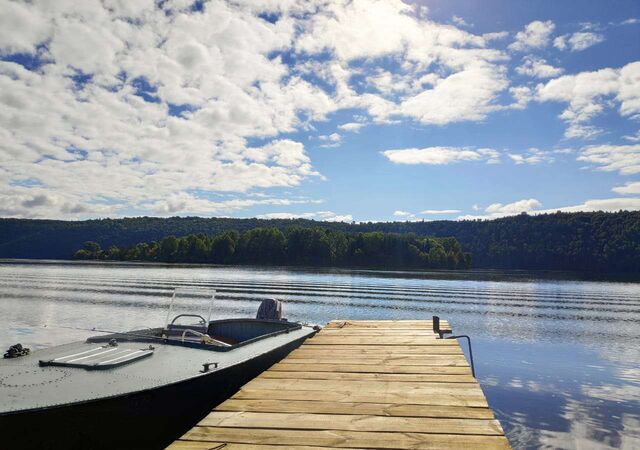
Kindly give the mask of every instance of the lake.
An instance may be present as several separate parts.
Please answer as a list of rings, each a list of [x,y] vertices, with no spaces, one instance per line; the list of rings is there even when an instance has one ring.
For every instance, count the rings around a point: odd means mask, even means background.
[[[17,342],[35,349],[85,338],[94,333],[82,329],[125,330],[164,325],[173,287],[215,289],[217,293],[212,318],[255,315],[261,299],[273,297],[283,300],[285,316],[290,320],[321,324],[334,319],[430,319],[434,314],[450,321],[456,334],[471,335],[477,375],[490,404],[514,448],[617,449],[640,449],[640,283],[562,280],[552,276],[519,272],[409,272],[267,269],[260,268],[45,262],[31,263],[0,261],[0,343],[2,350]],[[205,305],[194,303],[194,309],[204,313]]]

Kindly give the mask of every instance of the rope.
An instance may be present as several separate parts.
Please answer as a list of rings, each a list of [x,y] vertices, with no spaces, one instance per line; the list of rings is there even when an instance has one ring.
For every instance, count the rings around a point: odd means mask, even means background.
[[[11,358],[15,358],[28,355],[30,353],[30,349],[22,346],[20,343],[14,345],[9,347],[9,348],[4,354],[4,358],[8,359]]]

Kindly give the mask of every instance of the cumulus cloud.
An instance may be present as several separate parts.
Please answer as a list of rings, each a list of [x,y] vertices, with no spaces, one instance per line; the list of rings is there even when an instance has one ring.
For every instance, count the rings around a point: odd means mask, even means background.
[[[542,203],[536,199],[532,198],[505,204],[499,203],[492,204],[487,207],[482,215],[467,215],[459,216],[457,220],[492,219],[526,213],[531,215],[546,214],[551,214],[557,212],[591,212],[596,211],[613,212],[621,210],[640,210],[640,198],[618,197],[620,198],[597,199],[588,200],[580,204],[568,206],[546,209],[541,209]]]
[[[320,147],[330,148],[332,147],[336,147],[340,145],[342,137],[339,133],[338,133],[333,132],[335,133],[333,133],[329,135],[322,135],[318,136],[318,139],[323,142],[324,142]]]
[[[438,165],[444,165],[464,161],[483,161],[489,163],[494,163],[499,162],[500,155],[498,151],[487,148],[476,149],[449,147],[429,147],[425,148],[413,148],[388,150],[381,152],[384,156],[392,162],[398,164],[404,164],[413,165],[417,164]]]
[[[443,215],[456,214],[461,212],[462,211],[455,209],[451,209],[439,210],[427,209],[429,210],[424,210],[420,212],[420,214],[427,215]]]
[[[531,198],[531,199],[522,200],[511,203],[506,204],[498,203],[494,203],[488,206],[484,211],[488,213],[494,215],[511,215],[518,214],[524,212],[529,212],[540,207],[541,203],[536,199]]]
[[[581,204],[539,211],[538,213],[552,213],[557,211],[566,212],[589,212],[596,211],[613,212],[621,210],[640,210],[640,198],[611,198],[609,199],[600,199],[588,200]]]
[[[640,23],[640,19],[638,18],[630,18],[621,22],[620,25],[633,25],[638,24]]]
[[[551,154],[551,152],[543,151],[536,148],[531,148],[524,153],[520,154],[510,153],[508,154],[509,158],[517,164],[525,164],[534,165],[539,164],[544,162],[549,163],[554,162],[555,158]]]
[[[624,195],[640,195],[640,182],[628,182],[622,186],[616,186],[611,190],[617,193]]]
[[[331,211],[320,211],[316,212],[296,213],[279,212],[281,213],[269,213],[256,216],[263,219],[295,219],[299,218],[313,220],[336,222],[350,222],[354,220],[351,214],[338,214]]]
[[[85,2],[79,4],[2,2],[3,24],[0,28],[0,54],[31,53],[36,65],[30,68],[9,60],[0,61],[0,135],[4,143],[0,158],[5,169],[3,195],[21,200],[7,203],[5,215],[19,216],[86,217],[98,214],[118,215],[126,211],[180,213],[190,211],[219,213],[240,208],[239,203],[207,201],[212,193],[223,191],[246,192],[257,189],[299,186],[306,178],[318,176],[301,143],[279,138],[259,147],[246,145],[249,137],[269,138],[304,126],[304,120],[320,120],[336,106],[324,91],[297,76],[289,76],[287,65],[270,55],[291,45],[295,31],[291,19],[285,17],[273,25],[247,10],[219,2],[207,3],[203,11],[195,12],[172,1],[158,7],[153,1],[132,4]],[[14,186],[19,179],[34,178],[37,186]]]
[[[465,19],[459,16],[455,15],[452,18],[452,22],[456,25],[460,27],[469,27],[474,25],[468,23]]]
[[[428,125],[480,120],[503,107],[498,100],[508,85],[505,54],[490,43],[507,35],[503,32],[476,35],[458,27],[431,21],[425,8],[411,6],[399,0],[338,2],[232,3],[214,0],[194,9],[190,1],[19,2],[0,0],[0,126],[3,196],[16,199],[6,213],[15,216],[87,217],[128,213],[179,213],[189,211],[224,213],[243,206],[211,200],[218,192],[249,193],[271,188],[299,186],[311,177],[321,179],[301,143],[279,138],[283,135],[310,128],[312,122],[326,120],[329,114],[346,109],[361,110],[364,118],[340,125],[340,131],[357,131],[370,122],[390,124],[407,118]],[[392,56],[402,62],[390,73],[384,60]],[[472,150],[488,161],[494,157],[484,151]],[[15,185],[26,178],[34,179],[35,185]],[[323,145],[337,145],[336,132]],[[264,13],[278,15],[277,21],[264,20]],[[47,195],[49,201],[38,205],[38,195]],[[361,61],[367,61],[367,70],[363,72]]]
[[[339,111],[357,112],[351,121],[338,126],[338,131],[356,132],[368,124],[392,124],[404,121],[432,125],[484,120],[489,114],[509,108],[524,108],[531,100],[564,102],[569,105],[562,117],[570,125],[566,135],[583,136],[599,132],[589,122],[611,104],[619,105],[620,115],[633,118],[639,114],[638,65],[562,77],[537,87],[508,85],[509,54],[494,43],[510,34],[502,31],[478,35],[460,28],[462,20],[447,25],[431,20],[425,7],[413,6],[400,0],[331,2],[227,2],[212,0],[195,9],[189,0],[155,1],[20,2],[0,0],[0,151],[0,197],[3,215],[18,217],[87,217],[130,214],[225,214],[258,205],[270,206],[316,202],[276,188],[295,188],[313,180],[322,180],[303,144],[287,137],[308,129]],[[499,151],[484,148],[431,147],[383,151],[383,155],[397,164],[446,164],[464,161],[499,163]],[[552,36],[554,23],[535,21],[518,33],[509,50],[517,51],[544,48]],[[543,60],[527,56],[518,70],[529,77],[546,78],[559,75],[558,69]],[[342,141],[339,132],[321,138],[320,145],[335,146]],[[509,93],[516,103],[503,104]],[[278,16],[276,21],[265,20],[265,14]]]
[[[524,213],[529,213],[541,207],[542,205],[537,199],[531,198],[505,204],[501,203],[495,203],[491,204],[484,209],[484,214],[476,215],[467,215],[459,216],[457,220],[492,219]],[[480,210],[481,208],[477,208],[474,204],[474,210]]]
[[[457,214],[462,211],[455,209],[446,209],[439,210],[429,209],[427,210],[423,210],[416,214],[411,212],[399,210],[394,211],[393,216],[394,218],[398,218],[407,221],[422,221],[426,219],[418,217],[418,215],[426,216],[441,215],[448,215]]]
[[[565,70],[549,65],[545,59],[528,56],[523,59],[522,64],[515,69],[517,73],[528,76],[538,78],[551,78],[562,74]]]
[[[631,175],[640,173],[640,144],[628,145],[612,145],[607,144],[603,145],[598,145],[588,146],[582,149],[578,160],[594,164],[598,166],[599,170],[610,172],[617,172],[623,175]]]
[[[604,36],[597,33],[583,31],[564,35],[554,38],[553,46],[560,50],[581,51],[604,41]]]
[[[350,132],[358,132],[361,128],[365,126],[367,124],[356,122],[348,122],[350,123],[345,123],[338,126],[339,129]]]
[[[552,101],[568,103],[568,106],[559,117],[570,125],[564,135],[569,138],[583,138],[588,139],[600,134],[601,130],[589,124],[591,120],[601,114],[612,105],[619,105],[618,111],[621,116],[634,118],[640,115],[640,62],[633,62],[619,69],[606,68],[597,71],[583,72],[573,75],[565,75],[538,86],[536,92],[536,98],[540,101]]]
[[[509,49],[515,51],[524,51],[546,47],[550,41],[550,37],[555,28],[554,22],[549,20],[547,21],[534,21],[525,26],[524,30],[517,33],[514,41],[509,45]]]
[[[334,84],[339,104],[345,107],[365,108],[377,123],[388,123],[398,116],[406,116],[426,124],[444,124],[454,122],[483,119],[489,113],[497,109],[496,102],[500,92],[508,86],[505,68],[500,64],[508,58],[500,51],[487,48],[488,40],[455,27],[417,18],[415,8],[400,1],[369,1],[357,0],[347,3],[333,2],[305,23],[304,31],[295,45],[299,51],[315,55],[330,52],[335,58],[335,64],[313,71]],[[351,83],[352,76],[359,73],[349,64],[361,60],[374,61],[380,57],[402,57],[404,62],[399,73],[376,71],[367,76],[367,84],[378,90],[376,95],[366,92],[358,92],[358,88]]]

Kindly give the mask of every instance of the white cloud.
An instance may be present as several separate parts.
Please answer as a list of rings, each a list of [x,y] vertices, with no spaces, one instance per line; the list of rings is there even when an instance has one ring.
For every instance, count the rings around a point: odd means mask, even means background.
[[[206,201],[213,193],[223,191],[247,192],[258,189],[298,186],[307,178],[318,176],[301,143],[280,139],[259,147],[248,147],[245,140],[250,137],[271,137],[305,126],[304,120],[319,120],[337,107],[326,93],[299,77],[288,75],[288,67],[269,53],[291,46],[295,32],[291,18],[285,17],[272,25],[245,9],[211,1],[199,14],[167,2],[161,9],[151,1],[125,4],[89,2],[75,4],[56,2],[50,4],[3,2],[0,30],[0,54],[19,52],[35,53],[37,45],[41,68],[31,71],[11,62],[0,62],[0,136],[4,142],[0,157],[4,168],[1,194],[13,200],[4,215],[32,217],[85,217],[122,214],[128,212],[231,211],[242,203]],[[176,105],[185,107],[178,117],[169,112]],[[35,185],[18,185],[22,179],[35,179]],[[196,197],[187,193],[196,190],[202,192]],[[80,75],[77,82],[69,78]]]
[[[608,199],[600,199],[588,200],[581,204],[570,206],[537,211],[538,214],[545,213],[553,213],[557,211],[566,212],[587,212],[598,211],[613,212],[621,210],[640,210],[640,198],[612,198]]]
[[[485,214],[479,215],[464,215],[457,218],[459,220],[491,219],[493,219],[508,216],[517,215],[521,213],[530,213],[543,205],[536,199],[532,198],[518,201],[506,204],[500,203],[493,203],[484,209]],[[473,210],[481,210],[475,204]]]
[[[393,217],[405,220],[406,221],[421,221],[426,220],[418,217],[416,214],[406,211],[398,210],[393,213]],[[424,210],[417,213],[420,215],[432,216],[433,215],[449,215],[456,214],[460,213],[460,210],[449,209],[447,210]]]
[[[310,178],[319,177],[301,144],[277,137],[310,128],[312,122],[325,120],[330,113],[346,109],[364,109],[365,118],[341,125],[339,130],[356,131],[369,123],[391,123],[408,118],[428,125],[481,120],[501,107],[499,97],[508,86],[505,52],[490,47],[492,41],[506,37],[505,32],[476,35],[459,28],[429,20],[427,8],[410,6],[400,0],[311,3],[286,2],[232,3],[214,0],[205,3],[202,11],[193,11],[187,1],[19,2],[0,0],[0,54],[31,53],[42,65],[31,71],[14,62],[0,62],[0,133],[3,167],[1,194],[19,197],[12,215],[48,214],[52,217],[89,217],[94,214],[191,210],[221,211],[224,205],[204,200],[221,191],[244,193],[276,187],[298,186]],[[52,201],[25,209],[20,203],[44,192]],[[386,57],[398,58],[399,68],[393,73],[384,70]],[[285,63],[278,53],[284,51],[296,53],[296,64]],[[280,14],[275,24],[260,18],[261,11]],[[17,186],[13,186],[17,180],[35,178],[37,186]],[[376,92],[363,92],[357,74],[366,86],[375,86]],[[247,142],[255,137],[268,144],[250,147]],[[493,157],[478,150],[472,150],[488,161]],[[368,65],[366,72],[355,63],[365,60]],[[323,145],[335,145],[341,141],[333,139]]]
[[[370,1],[356,0],[345,4],[334,2],[307,22],[303,33],[295,43],[297,50],[314,55],[329,51],[335,59],[335,63],[316,68],[314,74],[326,74],[326,79],[334,83],[340,106],[346,107],[365,108],[377,123],[388,123],[398,116],[408,116],[426,124],[442,124],[470,120],[481,120],[489,113],[497,109],[495,102],[500,92],[508,86],[505,69],[499,63],[508,58],[498,50],[486,48],[488,40],[451,26],[443,25],[415,17],[415,8],[398,0],[388,1]],[[350,66],[350,62],[363,59],[370,61],[391,56],[402,58],[401,72],[396,74],[376,70],[367,77],[367,83],[377,89],[377,94],[358,93],[351,83],[351,77],[359,71]]]
[[[516,51],[523,51],[542,48],[548,45],[551,35],[555,28],[555,24],[549,20],[547,21],[534,21],[528,24],[524,29],[524,30],[517,33],[514,42],[509,45],[509,49]]]
[[[361,128],[365,126],[367,124],[356,122],[348,122],[350,123],[345,123],[338,126],[339,129],[346,131],[358,132]]]
[[[544,162],[551,163],[555,160],[553,156],[550,155],[550,152],[540,150],[536,148],[531,148],[526,152],[522,154],[517,154],[509,153],[508,156],[517,164],[527,164],[534,165],[539,164]]]
[[[369,123],[389,124],[408,119],[435,125],[484,120],[489,114],[507,108],[523,108],[535,95],[529,86],[510,87],[506,67],[510,57],[492,43],[509,35],[505,31],[479,35],[429,19],[427,8],[411,6],[400,0],[335,2],[205,2],[203,11],[193,11],[188,1],[19,2],[0,0],[0,54],[27,53],[40,63],[31,70],[9,61],[0,61],[0,193],[4,214],[17,217],[86,217],[129,214],[219,214],[259,205],[280,205],[315,202],[294,198],[289,191],[279,198],[266,189],[295,187],[321,178],[302,143],[281,137],[305,130],[339,110],[354,110],[363,115],[339,126],[338,130],[357,131]],[[637,69],[630,65],[612,72],[616,88],[587,95],[579,89],[567,98],[547,85],[534,92],[542,100],[570,102],[566,120],[584,135],[589,123],[610,100],[620,105],[620,115],[632,118],[640,112]],[[461,161],[499,162],[500,154],[492,149],[432,147],[420,149],[389,150],[383,154],[393,162],[408,164],[445,164]],[[554,27],[552,22],[533,22],[517,35],[512,47],[539,48],[545,45]],[[338,145],[342,138],[335,132],[321,141],[321,145]],[[500,104],[507,88],[517,103],[511,105]],[[262,19],[260,12],[279,13],[276,23]],[[530,67],[540,77],[549,68]],[[399,63],[392,71],[387,65],[390,58]],[[294,53],[295,58],[283,58],[279,52]]]
[[[494,203],[488,206],[484,211],[488,213],[494,215],[511,215],[518,214],[522,212],[529,212],[540,207],[541,203],[536,199],[531,198],[531,199],[522,200],[511,203],[506,204],[498,203]]]
[[[627,135],[623,136],[624,139],[628,141],[635,142],[640,142],[640,130],[633,135]]]
[[[501,40],[509,36],[509,33],[505,31],[501,31],[503,32],[496,32],[486,33],[482,35],[483,39],[488,42],[490,41],[497,40]]]
[[[555,77],[563,73],[564,69],[555,67],[547,64],[547,61],[541,58],[537,58],[532,56],[528,56],[523,59],[523,63],[515,69],[518,74],[539,78],[550,78]]]
[[[1,0],[0,3],[0,35],[0,55],[16,53],[35,53],[37,45],[51,35],[51,26],[43,15],[37,10],[35,6],[25,2],[24,3],[7,0]]]
[[[640,182],[628,182],[622,186],[616,186],[611,190],[617,193],[624,195],[640,195]]]
[[[468,23],[465,19],[459,16],[455,15],[452,18],[452,22],[456,25],[460,27],[472,27],[473,25]]]
[[[517,86],[509,88],[509,92],[516,102],[510,106],[513,109],[524,109],[535,97],[535,95],[531,88],[527,86]]]
[[[618,197],[620,198],[600,199],[596,199],[588,200],[583,203],[575,205],[548,209],[541,209],[542,203],[534,198],[522,200],[507,204],[497,203],[492,204],[485,208],[485,214],[481,215],[467,215],[459,216],[456,220],[493,219],[525,213],[532,215],[547,214],[551,214],[557,212],[589,212],[598,211],[613,212],[621,210],[640,210],[640,198]]]
[[[619,103],[619,114],[625,117],[637,117],[640,113],[640,62],[633,62],[619,69],[607,68],[591,72],[582,72],[575,75],[565,75],[538,86],[536,92],[538,101],[551,101],[566,102],[568,106],[559,117],[570,124],[565,136],[571,138],[591,138],[600,133],[599,128],[587,124],[594,118],[601,114],[608,107]]]
[[[448,123],[472,120],[483,120],[489,113],[497,108],[493,102],[499,93],[508,87],[508,82],[503,68],[483,63],[477,63],[438,81],[433,88],[424,90],[418,94],[407,99],[400,104],[398,112],[403,115],[412,117],[422,123],[443,125]]]
[[[424,210],[420,212],[420,214],[429,215],[443,215],[456,214],[461,212],[460,210],[452,209],[448,209],[444,210]]]
[[[419,149],[415,148],[388,150],[381,152],[384,156],[392,162],[398,164],[407,164],[412,165],[416,164],[443,165],[464,161],[484,161],[488,163],[494,163],[499,161],[499,154],[496,150],[485,148],[475,149],[448,147],[428,147]]]
[[[562,35],[554,39],[553,45],[560,50],[581,51],[604,41],[604,37],[600,34],[591,32],[582,31],[571,34]]]
[[[340,145],[341,141],[342,138],[340,134],[335,132],[329,135],[322,135],[318,136],[318,139],[323,142],[325,143],[319,146],[321,147],[326,148],[338,147]]]
[[[631,175],[640,173],[640,144],[626,145],[612,145],[607,144],[603,145],[598,145],[588,146],[582,149],[580,156],[576,159],[598,165],[600,170],[609,172],[616,171],[623,175]]]
[[[294,219],[298,218],[323,221],[336,222],[350,222],[354,220],[351,214],[337,214],[331,211],[320,211],[318,212],[296,213],[288,213],[284,212],[280,213],[270,213],[259,215],[256,218],[269,219]]]

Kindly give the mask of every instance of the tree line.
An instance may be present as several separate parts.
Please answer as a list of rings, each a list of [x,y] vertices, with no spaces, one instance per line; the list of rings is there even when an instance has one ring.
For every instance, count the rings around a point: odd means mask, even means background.
[[[238,264],[312,266],[329,266],[442,269],[465,269],[471,267],[471,254],[465,253],[457,240],[451,237],[420,237],[414,234],[371,232],[361,232],[349,233],[321,228],[306,228],[293,226],[284,231],[271,227],[254,228],[241,233],[235,230],[229,230],[214,235],[194,234],[178,237],[172,235],[164,237],[159,241],[143,242],[130,246],[111,246],[104,250],[96,241],[87,241],[74,254],[74,259],[85,260],[147,261],[191,263]]]
[[[347,223],[323,222],[304,219],[284,219],[176,217],[167,218],[145,217],[75,221],[21,219],[0,219],[0,258],[70,259],[85,241],[96,241],[107,252],[111,246],[130,248],[141,242],[160,242],[165,236],[216,235],[233,230],[243,233],[256,228],[275,228],[285,234],[291,226],[311,229],[322,228],[328,232],[359,233],[377,232],[406,234],[411,232],[417,236],[455,237],[465,251],[473,254],[473,267],[480,269],[562,270],[616,274],[640,274],[640,211],[621,211],[617,212],[588,212],[521,215],[492,220],[479,220],[415,222],[410,221]]]

